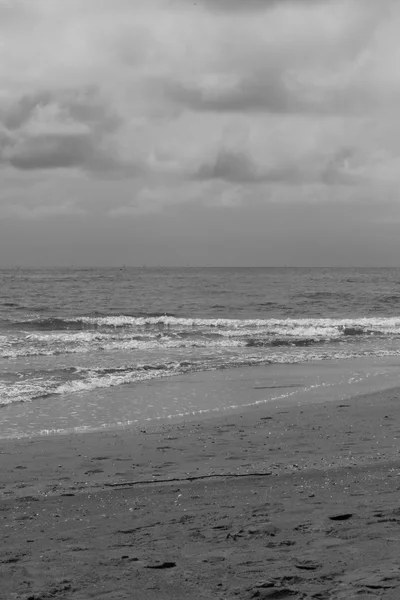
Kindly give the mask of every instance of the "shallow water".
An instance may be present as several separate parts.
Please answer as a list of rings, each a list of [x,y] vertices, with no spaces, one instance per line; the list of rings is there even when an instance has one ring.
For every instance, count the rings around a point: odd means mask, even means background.
[[[265,373],[281,373],[277,379],[288,382],[301,365],[311,365],[310,380],[329,365],[339,363],[346,373],[358,359],[370,366],[377,357],[385,364],[395,364],[400,354],[400,269],[118,269],[0,270],[0,437],[43,431],[97,427],[198,413],[204,410],[211,412],[246,403],[247,399],[240,400],[240,374],[248,368],[256,380]],[[250,388],[246,390],[247,397],[256,401],[270,398]],[[218,382],[218,394],[209,390],[210,382]],[[189,383],[194,378],[197,383],[193,392]],[[176,395],[169,393],[177,384]]]
[[[328,402],[334,400],[345,400],[357,395],[371,393],[398,386],[400,359],[365,358],[348,361],[338,360],[321,361],[291,365],[275,365],[188,374],[108,390],[87,396],[84,403],[79,393],[56,397],[49,403],[44,398],[34,404],[34,409],[31,403],[15,404],[0,413],[1,438],[7,438],[89,431],[122,427],[136,427],[179,420],[221,415],[272,402],[301,404],[313,402]]]

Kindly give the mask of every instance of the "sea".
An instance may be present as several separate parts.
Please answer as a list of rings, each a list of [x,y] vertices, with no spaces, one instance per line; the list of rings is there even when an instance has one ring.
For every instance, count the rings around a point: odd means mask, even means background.
[[[296,400],[341,398],[397,385],[400,373],[400,268],[339,268],[70,268],[0,270],[0,438],[7,438],[91,431],[105,428],[142,426],[147,423],[208,415],[287,398]]]

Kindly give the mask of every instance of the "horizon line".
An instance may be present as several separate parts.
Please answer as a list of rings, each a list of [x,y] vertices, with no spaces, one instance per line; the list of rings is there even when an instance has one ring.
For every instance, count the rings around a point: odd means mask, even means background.
[[[294,265],[266,265],[262,266],[258,265],[233,266],[215,265],[131,265],[124,264],[120,265],[102,265],[98,266],[90,265],[40,265],[36,266],[28,265],[0,265],[0,270],[29,269],[45,270],[46,269],[73,269],[80,270],[103,269],[116,269],[120,270],[131,269],[145,270],[156,269],[400,269],[400,265],[398,266],[381,265],[377,266],[369,265]]]

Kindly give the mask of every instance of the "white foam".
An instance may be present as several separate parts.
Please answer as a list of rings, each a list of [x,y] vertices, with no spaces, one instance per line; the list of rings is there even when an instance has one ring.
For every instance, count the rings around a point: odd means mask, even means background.
[[[115,373],[102,375],[90,374],[89,370],[87,378],[62,383],[58,383],[49,381],[44,381],[39,379],[22,382],[18,382],[10,387],[0,383],[0,405],[6,405],[18,402],[28,402],[41,397],[49,395],[57,395],[89,392],[101,388],[108,388],[128,383],[144,381],[162,376],[166,376],[170,373],[160,370],[152,370],[150,371],[133,371],[126,373]]]
[[[165,316],[153,317],[135,317],[120,315],[121,316],[97,317],[83,317],[70,319],[70,322],[80,322],[98,326],[115,327],[133,327],[160,326],[189,330],[193,328],[204,329],[214,329],[229,330],[232,334],[238,330],[249,330],[245,333],[251,333],[257,330],[277,334],[308,336],[321,334],[327,336],[336,335],[340,336],[346,328],[357,328],[374,331],[380,331],[390,333],[400,333],[400,317],[371,317],[339,319],[335,318],[273,319],[224,319],[182,318]]]

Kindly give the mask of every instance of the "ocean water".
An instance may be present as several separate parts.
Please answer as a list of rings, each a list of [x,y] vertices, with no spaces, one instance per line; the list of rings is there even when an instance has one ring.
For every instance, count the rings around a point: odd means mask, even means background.
[[[246,398],[239,399],[227,383],[227,372],[232,382],[244,368],[252,368],[253,378],[275,372],[281,388],[298,366],[340,364],[344,373],[352,364],[364,382],[373,372],[361,366],[372,362],[383,372],[390,361],[391,376],[396,375],[400,356],[400,269],[235,268],[150,268],[70,269],[0,269],[0,437],[101,427],[224,409],[231,406],[233,395],[237,406],[246,404]],[[198,387],[202,381],[217,382],[218,393],[211,394],[188,393],[186,385],[194,376]],[[256,402],[270,399],[264,393],[253,398]],[[228,398],[223,389],[231,390]],[[310,374],[307,385],[313,385]]]

